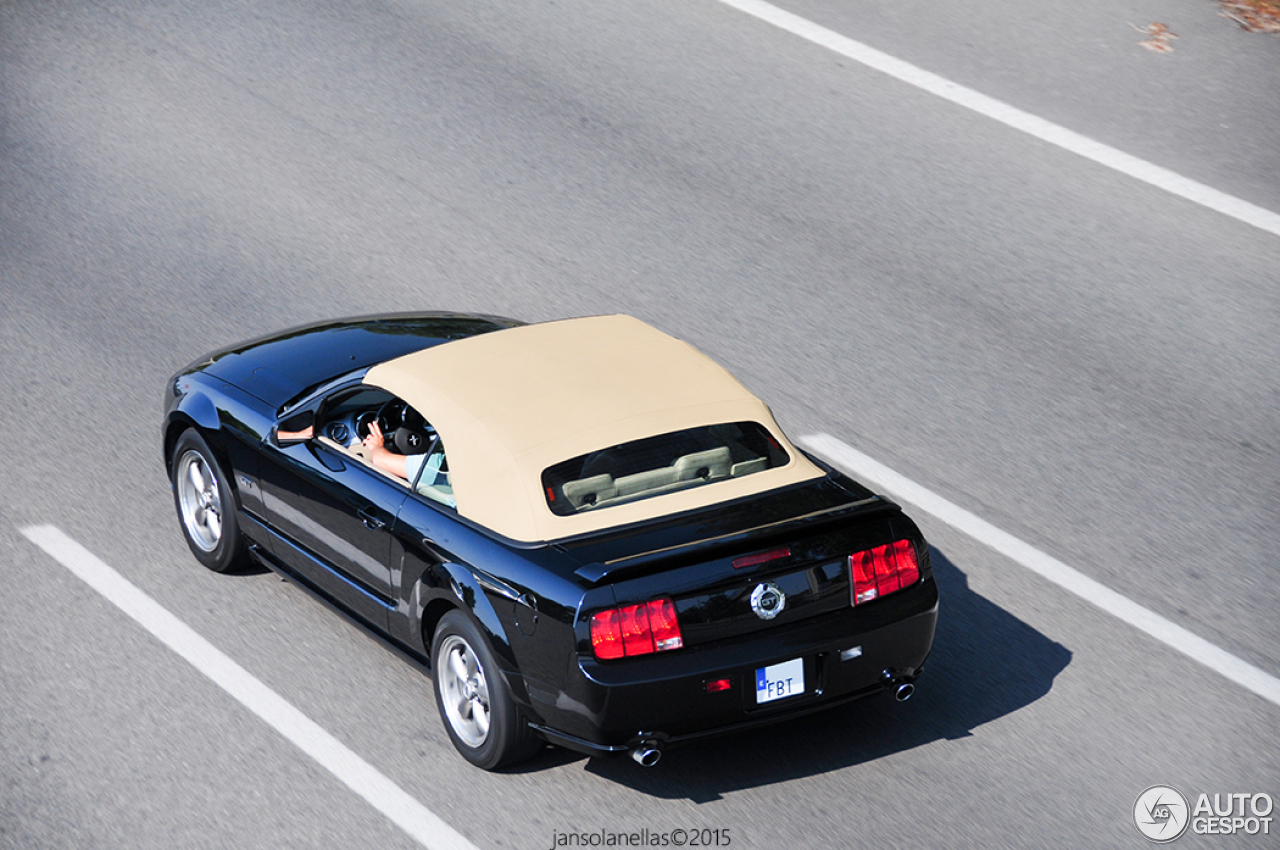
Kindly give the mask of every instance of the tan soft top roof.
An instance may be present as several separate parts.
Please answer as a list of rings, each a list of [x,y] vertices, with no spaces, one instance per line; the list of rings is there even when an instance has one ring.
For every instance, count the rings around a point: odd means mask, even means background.
[[[364,382],[396,394],[420,412],[440,433],[449,459],[450,477],[459,513],[507,537],[522,541],[551,540],[678,512],[817,477],[823,474],[787,441],[766,406],[721,367],[689,345],[629,316],[613,315],[526,325],[452,341],[371,367]],[[559,462],[635,439],[703,425],[753,420],[763,425],[788,452],[789,464],[742,477],[568,516],[553,515],[542,492],[541,472]]]

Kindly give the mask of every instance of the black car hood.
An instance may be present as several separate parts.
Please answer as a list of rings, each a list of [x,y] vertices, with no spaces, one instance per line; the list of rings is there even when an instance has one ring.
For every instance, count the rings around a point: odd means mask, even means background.
[[[418,313],[354,318],[311,324],[217,350],[191,366],[239,388],[277,409],[309,389],[336,377],[448,341],[520,325],[518,321],[491,316],[448,313]]]

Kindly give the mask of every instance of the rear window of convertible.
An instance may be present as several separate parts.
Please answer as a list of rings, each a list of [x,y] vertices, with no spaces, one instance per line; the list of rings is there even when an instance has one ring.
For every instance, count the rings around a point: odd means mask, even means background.
[[[642,439],[606,448],[556,464],[542,472],[542,482],[548,505],[556,515],[569,515],[735,478],[787,464],[790,458],[763,426],[753,421],[698,427]]]

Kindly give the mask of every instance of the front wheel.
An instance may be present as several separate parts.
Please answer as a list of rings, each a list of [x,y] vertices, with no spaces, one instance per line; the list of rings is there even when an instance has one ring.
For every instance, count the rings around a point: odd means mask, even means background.
[[[455,610],[444,615],[434,632],[432,659],[437,707],[453,745],[468,761],[485,770],[494,770],[529,758],[541,747],[540,741],[529,728],[523,713],[512,699],[504,677],[493,658],[487,642],[479,630],[463,612]]]
[[[192,552],[201,563],[215,572],[226,572],[244,564],[245,549],[236,518],[234,500],[226,475],[204,439],[194,430],[187,430],[179,439],[174,450],[172,466],[172,481],[175,503],[184,535]]]

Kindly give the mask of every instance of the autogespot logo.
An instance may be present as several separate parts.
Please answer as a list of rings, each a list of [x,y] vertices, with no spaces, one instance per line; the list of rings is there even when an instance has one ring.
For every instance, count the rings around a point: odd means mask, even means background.
[[[1180,792],[1170,786],[1158,785],[1146,789],[1136,800],[1133,814],[1135,824],[1144,837],[1153,842],[1160,843],[1170,842],[1181,836],[1187,828],[1190,818],[1188,802]]]

